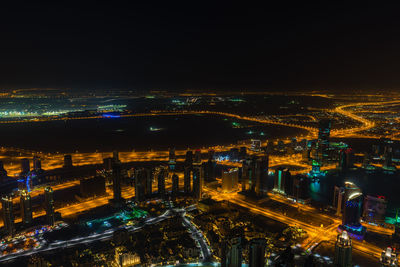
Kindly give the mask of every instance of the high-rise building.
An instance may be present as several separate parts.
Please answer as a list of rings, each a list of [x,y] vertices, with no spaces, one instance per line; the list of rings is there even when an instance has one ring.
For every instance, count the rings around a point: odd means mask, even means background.
[[[178,195],[179,191],[179,177],[178,175],[174,173],[172,176],[172,196],[175,197]]]
[[[268,156],[262,156],[264,157],[257,158],[255,162],[255,169],[254,173],[255,175],[255,179],[254,190],[257,196],[260,197],[265,196],[267,191],[268,173],[268,167],[269,163]]]
[[[386,249],[382,251],[380,259],[380,265],[383,267],[397,267],[398,265],[398,256],[395,250],[390,247],[387,247]]]
[[[319,121],[319,125],[318,140],[319,145],[325,148],[328,146],[329,146],[329,140],[331,128],[331,124],[332,124],[331,120],[327,119],[324,119]]]
[[[21,160],[21,175],[27,175],[30,171],[30,163],[28,158],[24,158],[22,159]]]
[[[188,194],[191,193],[191,174],[192,166],[185,166],[184,169],[184,193]]]
[[[116,203],[122,201],[121,192],[121,164],[118,162],[113,162],[112,166],[113,184],[113,201]]]
[[[264,267],[265,265],[265,258],[266,244],[266,240],[262,238],[251,239],[249,246],[249,267]]]
[[[337,236],[337,240],[335,244],[335,251],[334,262],[335,266],[344,267],[352,267],[352,243],[350,237],[346,231],[343,231],[342,233]]]
[[[239,160],[242,160],[246,158],[247,156],[247,148],[245,147],[240,147],[239,152]]]
[[[253,188],[252,186],[254,179],[255,174],[254,173],[254,161],[250,158],[246,158],[248,159],[243,160],[242,165],[242,175],[241,179],[242,187],[242,191],[249,191]]]
[[[137,169],[135,172],[135,201],[139,203],[145,201],[146,193],[145,195],[146,181],[147,179],[146,170],[142,168],[141,169]]]
[[[201,199],[202,195],[202,191],[204,175],[204,171],[202,166],[201,164],[199,165],[194,165],[193,168],[193,197],[198,200]]]
[[[113,161],[117,163],[120,163],[119,154],[119,152],[115,150],[113,152]]]
[[[258,152],[261,151],[261,141],[256,139],[252,139],[251,142],[251,148],[249,148],[253,151],[254,151]]]
[[[286,168],[280,167],[275,170],[274,184],[274,188],[273,190],[279,193],[283,194],[287,194],[286,190],[293,184],[290,183],[291,179],[291,176],[290,171]]]
[[[309,189],[309,180],[307,176],[298,174],[293,177],[293,185],[292,194],[295,199],[299,202],[303,202],[309,199],[310,198]]]
[[[238,168],[232,168],[230,169],[222,172],[222,192],[226,193],[231,192],[237,190],[238,186],[238,182],[239,172]]]
[[[175,148],[170,148],[169,151],[169,159],[168,163],[169,169],[170,171],[174,171],[175,170],[176,162]]]
[[[345,171],[349,169],[349,168],[353,168],[354,154],[353,150],[350,148],[346,149],[342,149],[339,153],[339,169],[342,169],[340,170]]]
[[[201,164],[202,161],[201,150],[197,149],[195,152],[194,159],[194,163],[197,164]]]
[[[346,182],[345,185],[344,204],[342,220],[342,224],[347,226],[354,227],[358,227],[360,226],[360,222],[362,205],[362,194],[361,189],[357,187],[354,183],[348,182]]]
[[[221,258],[221,267],[241,267],[242,265],[242,241],[241,237],[233,237],[226,241],[222,247]]]
[[[45,207],[47,222],[50,225],[54,225],[55,221],[55,217],[54,200],[54,196],[53,189],[50,187],[46,187],[44,192],[45,200]]]
[[[72,156],[70,155],[64,155],[64,163],[63,168],[69,168],[73,167]]]
[[[385,221],[385,217],[387,205],[387,201],[385,197],[384,196],[380,196],[374,197],[376,196],[367,195],[364,200],[363,215],[363,220],[367,222],[378,224],[382,223]]]
[[[32,206],[30,194],[27,191],[23,190],[21,191],[20,200],[21,216],[23,224],[26,225],[31,225],[33,220],[32,211]]]
[[[2,161],[0,161],[0,182],[2,182],[4,178],[8,177],[7,176],[7,172],[4,168],[4,165]]]
[[[35,156],[33,158],[33,169],[34,171],[38,171],[41,170],[41,159],[39,157]]]
[[[147,197],[151,197],[152,195],[153,177],[153,170],[149,168],[146,168],[145,171],[146,176],[145,189],[145,194]]]
[[[185,156],[185,160],[184,165],[187,166],[191,166],[193,163],[193,152],[191,151],[187,151]]]
[[[13,201],[11,196],[3,196],[1,200],[2,203],[3,217],[4,226],[7,232],[10,236],[13,236],[15,233],[14,217],[13,208]]]
[[[165,198],[165,181],[167,174],[167,170],[165,168],[161,167],[158,172],[158,193],[161,198]]]

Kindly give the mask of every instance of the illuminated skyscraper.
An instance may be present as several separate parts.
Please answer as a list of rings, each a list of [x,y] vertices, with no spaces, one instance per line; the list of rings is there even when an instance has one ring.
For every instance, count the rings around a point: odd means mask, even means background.
[[[350,238],[347,232],[343,231],[342,233],[337,236],[337,240],[335,246],[335,251],[334,262],[335,266],[344,267],[352,267],[352,243]]]
[[[197,164],[201,163],[202,162],[201,151],[202,150],[197,149],[195,152],[194,159],[194,163]]]
[[[185,166],[184,169],[184,193],[188,194],[191,193],[191,174],[192,166]]]
[[[176,149],[173,148],[169,149],[169,163],[168,161],[169,168],[171,171],[175,170],[176,160],[175,150]]]
[[[151,169],[145,169],[146,176],[145,189],[145,194],[147,197],[151,197],[152,195],[153,176],[153,170]]]
[[[350,148],[346,149],[342,149],[340,152],[339,157],[339,168],[343,171],[345,171],[349,169],[349,168],[353,168],[354,153],[352,149]]]
[[[2,182],[3,178],[7,177],[7,172],[4,168],[3,162],[1,160],[0,163],[0,182]]]
[[[346,182],[345,185],[344,204],[342,220],[342,224],[348,226],[354,227],[358,227],[360,226],[360,222],[362,205],[362,194],[361,189],[357,187],[354,183],[348,182]]]
[[[146,192],[145,194],[145,192],[147,175],[146,174],[146,170],[142,168],[141,169],[137,169],[135,172],[135,198],[136,202],[140,202],[138,203],[145,201]]]
[[[119,152],[115,150],[113,152],[113,161],[117,163],[120,163],[119,154]]]
[[[231,192],[237,190],[238,184],[238,180],[239,172],[238,168],[232,168],[230,169],[222,172],[222,192],[227,193],[227,192]]]
[[[37,171],[41,170],[41,159],[39,157],[35,156],[33,158],[33,170]]]
[[[64,163],[63,168],[69,168],[73,167],[72,156],[70,155],[64,155]]]
[[[159,170],[158,175],[158,193],[160,197],[164,199],[165,197],[165,179],[167,175],[167,170],[165,168],[161,167]]]
[[[202,165],[200,164],[198,164],[193,166],[193,197],[198,200],[201,199],[202,195],[202,191],[204,175],[204,171]]]
[[[331,120],[328,119],[324,119],[319,121],[318,143],[318,145],[322,148],[323,152],[329,145],[329,140],[331,128]]]
[[[274,185],[274,191],[275,191],[279,193],[286,194],[287,192],[285,191],[290,185],[291,176],[290,171],[286,168],[280,167],[275,170]]]
[[[254,175],[255,173],[255,179],[254,190],[257,196],[260,197],[266,195],[268,178],[268,167],[269,163],[268,156],[262,156],[264,157],[257,158],[255,162],[255,170]]]
[[[31,225],[33,219],[32,214],[32,206],[30,194],[27,191],[23,190],[21,192],[20,200],[21,216],[23,224],[27,225]]]
[[[179,191],[179,179],[178,175],[174,173],[172,176],[172,196],[175,197],[178,195]]]
[[[121,193],[121,164],[118,162],[113,162],[112,166],[113,184],[113,201],[116,203],[120,202],[122,200]]]
[[[47,222],[50,225],[54,225],[55,221],[55,217],[54,200],[54,196],[53,189],[50,187],[46,187],[44,192],[45,200],[45,207]]]
[[[21,175],[27,175],[30,171],[30,164],[29,159],[25,158],[21,159]]]
[[[382,251],[380,259],[380,265],[383,267],[396,267],[398,266],[398,262],[397,255],[396,251],[390,247],[387,247],[386,249]]]
[[[186,154],[184,165],[184,192],[187,194],[191,193],[191,174],[193,167],[193,156],[192,151],[187,151]]]
[[[13,204],[12,197],[10,196],[3,196],[1,202],[2,202],[3,218],[4,226],[7,232],[10,236],[13,236],[15,233],[14,217],[13,210]]]
[[[262,238],[257,238],[250,241],[249,250],[249,267],[264,267],[265,265],[265,256],[266,244],[266,240]]]
[[[241,237],[234,237],[232,238],[231,238],[222,245],[221,260],[221,267],[241,267],[242,265],[242,242]]]

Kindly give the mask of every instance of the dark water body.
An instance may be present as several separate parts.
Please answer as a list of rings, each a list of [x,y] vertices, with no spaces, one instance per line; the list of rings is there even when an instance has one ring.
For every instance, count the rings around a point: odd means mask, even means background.
[[[8,124],[0,124],[1,146],[21,148],[52,152],[57,151],[66,153],[76,151],[109,151],[116,150],[120,151],[158,149],[166,149],[172,147],[180,149],[229,144],[252,138],[262,139],[271,138],[284,138],[304,133],[304,131],[294,128],[272,125],[268,125],[237,120],[214,115],[186,115],[182,116],[159,116],[79,120]],[[242,128],[234,128],[232,122],[238,122]],[[151,127],[159,129],[158,131],[150,131]],[[247,133],[252,130],[252,134]]]

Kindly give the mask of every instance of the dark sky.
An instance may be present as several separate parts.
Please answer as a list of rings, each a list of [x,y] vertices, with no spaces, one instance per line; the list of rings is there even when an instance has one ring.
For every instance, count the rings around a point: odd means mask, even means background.
[[[209,3],[202,1],[185,1],[186,5],[165,1],[160,4],[150,1],[146,4],[111,1],[98,2],[90,1],[63,4],[57,0],[46,4],[30,3],[0,7],[0,88],[46,87],[79,88],[118,88],[141,89],[257,89],[261,90],[290,89],[303,89],[400,88],[400,10],[398,6],[381,5],[349,5],[348,1],[322,1],[318,4],[307,4],[302,1],[295,5],[289,1],[277,1],[281,4],[258,6],[243,0],[240,5],[219,1]]]

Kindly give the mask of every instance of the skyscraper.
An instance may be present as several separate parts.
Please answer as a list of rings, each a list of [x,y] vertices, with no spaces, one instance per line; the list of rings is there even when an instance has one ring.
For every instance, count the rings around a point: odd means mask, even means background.
[[[41,159],[39,157],[35,156],[33,158],[33,170],[37,171],[41,170]]]
[[[64,155],[64,163],[63,168],[69,168],[73,167],[72,156],[70,155]]]
[[[360,222],[362,205],[362,194],[361,189],[357,187],[354,183],[348,182],[346,182],[345,185],[344,204],[342,220],[342,224],[351,227],[358,227],[360,226]]]
[[[26,225],[31,225],[33,219],[32,214],[32,206],[30,194],[27,191],[23,190],[21,191],[20,200],[21,216],[23,224]]]
[[[239,172],[238,168],[232,168],[230,169],[222,172],[222,192],[227,193],[227,192],[231,192],[237,190],[238,184],[238,180]]]
[[[153,176],[153,169],[146,168],[145,171],[146,176],[145,189],[145,194],[147,197],[151,197],[152,195]]]
[[[224,243],[222,247],[221,258],[221,267],[241,267],[242,265],[242,242],[241,237],[234,237],[229,239]]]
[[[13,210],[13,204],[12,197],[10,196],[3,196],[1,201],[2,203],[3,214],[3,218],[4,226],[7,232],[10,236],[13,236],[15,233],[14,217]]]
[[[194,159],[194,163],[197,164],[201,164],[202,160],[201,154],[201,150],[197,149],[195,152]]]
[[[174,173],[172,176],[172,196],[175,197],[178,195],[179,191],[179,179],[178,175]]]
[[[291,176],[290,171],[286,168],[280,167],[275,170],[274,185],[274,191],[275,191],[279,193],[286,194],[287,192],[285,191],[290,185]]]
[[[161,198],[165,198],[165,179],[167,175],[167,170],[165,168],[161,167],[159,170],[158,175],[158,193]]]
[[[174,148],[170,148],[169,151],[169,163],[168,161],[169,168],[171,171],[175,170],[176,160],[175,150]]]
[[[139,203],[145,201],[145,196],[146,196],[145,192],[147,176],[146,174],[146,170],[142,168],[135,170],[135,201]]]
[[[54,200],[54,196],[53,189],[50,187],[46,187],[44,192],[45,200],[45,207],[47,222],[50,225],[54,225],[55,221],[55,217]]]
[[[0,161],[0,182],[2,182],[3,178],[6,178],[7,176],[7,172],[4,168],[4,165],[2,161]]]
[[[350,238],[347,232],[343,231],[342,233],[337,236],[337,240],[335,244],[335,251],[334,262],[335,266],[344,267],[351,267],[352,265],[352,243]]]
[[[191,174],[192,166],[184,166],[184,193],[188,194],[191,193]]]
[[[122,200],[121,193],[121,165],[119,162],[115,162],[115,160],[112,165],[113,184],[113,201],[116,203],[120,202]]]
[[[21,160],[21,175],[27,175],[30,171],[30,163],[28,158],[24,158],[22,159]]]
[[[331,120],[327,119],[324,119],[319,121],[318,143],[318,144],[322,149],[323,152],[329,145],[329,140],[331,128],[331,124],[332,124]]]
[[[119,152],[115,150],[113,152],[113,161],[117,163],[120,163],[119,154]]]
[[[269,163],[268,156],[262,156],[264,157],[257,158],[255,164],[255,184],[254,188],[255,192],[258,197],[263,197],[266,193],[267,189],[268,175],[268,167]]]
[[[201,164],[199,165],[194,165],[193,168],[193,197],[198,200],[201,199],[202,195],[202,191],[204,175],[204,171],[202,166]]]
[[[264,267],[265,265],[265,256],[266,244],[266,240],[262,238],[255,238],[257,239],[253,239],[250,241],[249,250],[249,267]]]

